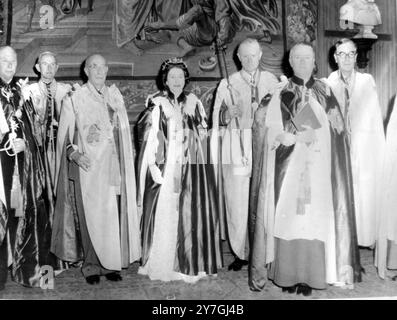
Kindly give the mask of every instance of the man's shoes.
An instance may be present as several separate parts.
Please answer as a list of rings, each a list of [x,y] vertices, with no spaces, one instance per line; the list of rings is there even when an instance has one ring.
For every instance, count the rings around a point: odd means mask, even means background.
[[[312,288],[309,286],[305,284],[301,284],[303,283],[299,284],[298,284],[297,288],[297,292],[295,293],[299,294],[302,293],[304,297],[305,296],[310,296],[312,293]]]
[[[111,272],[113,273],[109,273],[105,275],[106,279],[110,281],[115,281],[115,282],[123,280],[122,279],[122,278],[120,274],[116,272]]]
[[[101,276],[97,275],[86,276],[86,281],[87,283],[92,285],[96,284],[100,282],[100,277]]]
[[[297,285],[293,285],[295,286],[286,287],[282,287],[282,292],[287,292],[291,294],[295,293],[297,290]]]
[[[241,270],[243,266],[248,265],[248,261],[239,259],[240,258],[235,258],[234,262],[229,265],[228,270],[231,271],[229,270],[237,271]]]

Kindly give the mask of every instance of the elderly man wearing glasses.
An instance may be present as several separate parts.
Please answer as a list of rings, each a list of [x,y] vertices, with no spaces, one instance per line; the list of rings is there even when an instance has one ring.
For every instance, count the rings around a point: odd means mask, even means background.
[[[358,245],[371,248],[375,244],[376,228],[378,221],[379,198],[381,190],[379,190],[381,163],[382,165],[385,140],[381,108],[380,108],[376,86],[372,75],[355,71],[357,52],[356,44],[351,39],[341,39],[336,44],[335,60],[340,68],[328,76],[328,81],[341,107],[349,134],[353,179]]]

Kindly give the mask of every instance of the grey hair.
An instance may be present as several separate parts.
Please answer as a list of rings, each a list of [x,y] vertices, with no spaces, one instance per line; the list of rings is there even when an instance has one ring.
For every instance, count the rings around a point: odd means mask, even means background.
[[[15,55],[16,57],[17,55],[17,54],[15,50],[16,49],[14,49],[10,46],[1,46],[0,49],[0,56],[2,52],[2,51],[7,50],[11,50]]]
[[[256,45],[258,48],[259,52],[262,52],[262,49],[258,41],[258,40],[251,38],[246,38],[240,43],[238,48],[238,52],[240,55],[240,51],[243,46],[250,45]]]
[[[41,53],[40,54],[38,58],[38,63],[40,64],[44,56],[52,56],[54,59],[56,63],[57,64],[58,64],[57,62],[57,58],[56,54],[50,51],[46,51]]]
[[[295,50],[299,47],[308,47],[312,49],[313,55],[315,58],[315,52],[314,47],[309,44],[305,43],[301,42],[303,43],[298,43],[293,46],[290,50],[290,57],[292,57]]]
[[[85,59],[85,67],[88,67],[89,65],[89,64],[94,57],[102,57],[100,58],[104,59],[106,65],[107,65],[107,61],[104,56],[100,55],[102,54],[95,53],[90,55]]]
[[[347,43],[351,43],[357,51],[357,46],[354,41],[348,38],[343,38],[339,40],[335,43],[335,47],[336,49],[340,46]]]

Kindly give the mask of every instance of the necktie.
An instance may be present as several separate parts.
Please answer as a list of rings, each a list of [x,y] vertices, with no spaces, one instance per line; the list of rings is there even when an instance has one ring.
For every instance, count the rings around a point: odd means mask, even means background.
[[[258,94],[258,88],[255,82],[255,75],[252,75],[251,78],[250,86],[251,88],[251,104],[254,110],[251,111],[255,112],[257,107],[258,107],[258,99],[259,101]]]
[[[54,101],[51,90],[51,83],[45,83],[47,92],[46,121],[45,120],[46,126],[46,133],[45,137],[46,141],[45,141],[47,148],[52,147],[54,151],[55,149],[55,141],[57,132],[56,131],[56,127],[53,126],[54,114]]]
[[[343,78],[342,74],[341,76],[342,82],[344,85],[344,105],[343,116],[345,120],[346,127],[349,139],[350,141],[350,124],[349,109],[350,101],[349,84],[347,80]]]
[[[254,115],[258,107],[259,103],[258,89],[255,77],[256,75],[256,71],[255,73],[251,75],[250,83],[251,99],[250,118],[250,124],[252,127],[254,116]]]
[[[305,86],[303,86],[302,94],[302,98],[301,102],[297,105],[296,114],[297,114],[309,103],[310,95],[310,89],[309,89]]]

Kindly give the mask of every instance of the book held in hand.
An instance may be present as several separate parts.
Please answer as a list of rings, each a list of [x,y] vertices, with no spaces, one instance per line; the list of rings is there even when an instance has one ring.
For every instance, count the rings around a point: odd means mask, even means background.
[[[297,131],[302,131],[307,130],[303,127],[306,126],[310,127],[315,130],[321,128],[321,124],[309,103],[306,103],[303,108],[299,111],[299,113],[294,116],[291,120]]]

